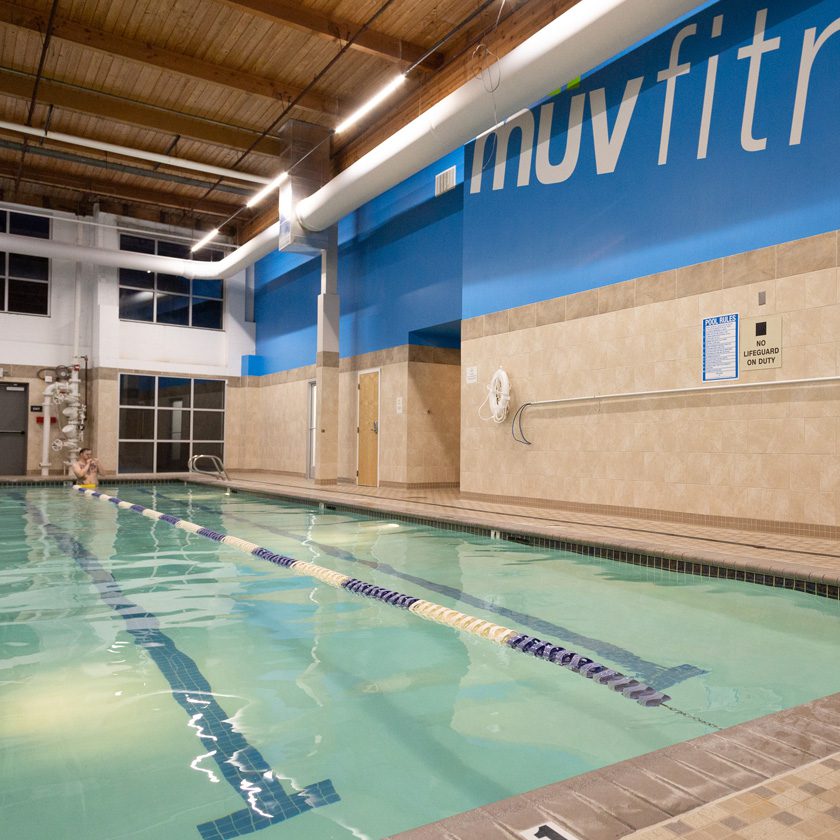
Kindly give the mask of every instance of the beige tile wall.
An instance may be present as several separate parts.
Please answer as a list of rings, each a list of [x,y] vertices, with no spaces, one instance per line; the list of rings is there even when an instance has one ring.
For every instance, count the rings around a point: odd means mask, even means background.
[[[403,484],[408,480],[405,458],[407,431],[406,414],[396,414],[396,400],[399,395],[405,398],[405,391],[408,362],[390,362],[368,368],[379,371],[379,482],[397,482]],[[340,479],[355,483],[356,475],[358,439],[356,435],[359,411],[358,392],[356,388],[360,370],[347,369],[353,366],[345,364],[339,376],[339,461],[338,474]],[[376,358],[367,361],[377,362]]]
[[[782,314],[783,367],[753,371],[741,368],[740,383],[836,376],[840,371],[840,297],[836,233],[831,233],[465,321],[461,366],[478,366],[478,383],[469,385],[461,378],[461,491],[607,507],[828,525],[840,525],[840,382],[625,399],[584,400],[559,407],[529,410],[524,425],[532,447],[513,442],[509,422],[500,426],[477,419],[487,380],[501,361],[512,379],[512,410],[525,401],[701,386],[701,321],[705,317],[738,311],[742,317]],[[766,303],[759,306],[759,291],[766,292]]]
[[[458,482],[459,470],[460,404],[458,353],[436,349],[405,346],[341,360],[339,382],[338,480],[355,483],[357,465],[358,373],[375,369],[380,372],[379,478],[381,483],[398,485]],[[237,387],[229,387],[226,426],[226,464],[233,469],[263,469],[304,474],[306,465],[307,379],[314,377],[314,369],[301,369],[301,379],[287,382],[290,374],[245,378]],[[402,413],[397,413],[397,399],[402,398]]]
[[[225,464],[228,469],[266,470],[305,476],[308,456],[307,441],[309,382],[315,376],[315,367],[311,366],[286,372],[282,375],[243,378],[238,385],[228,386],[225,425]]]
[[[407,373],[407,424],[409,437],[406,442],[407,483],[412,484],[445,484],[459,482],[460,450],[460,365],[409,363]]]

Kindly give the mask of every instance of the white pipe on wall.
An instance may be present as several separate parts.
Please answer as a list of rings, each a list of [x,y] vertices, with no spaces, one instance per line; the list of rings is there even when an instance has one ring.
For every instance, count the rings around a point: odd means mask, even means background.
[[[48,476],[50,464],[50,423],[52,403],[52,393],[55,387],[55,382],[47,385],[44,391],[43,402],[43,410],[42,417],[43,421],[41,458],[40,467],[42,476]]]
[[[599,65],[697,7],[699,0],[582,0],[499,60],[492,72],[499,80],[497,88],[489,92],[482,77],[474,78],[439,102],[335,177],[323,187],[299,203],[296,216],[304,228],[314,231],[323,230],[363,204],[488,129],[499,121],[544,98],[564,83]]]
[[[99,265],[158,272],[192,278],[212,279],[229,277],[277,248],[280,226],[277,222],[219,261],[186,260],[105,248],[93,248],[24,236],[0,233],[0,251],[91,263]]]
[[[315,232],[326,228],[373,198],[497,123],[500,115],[508,116],[536,102],[563,83],[595,67],[698,7],[698,0],[583,0],[499,60],[496,66],[500,81],[498,87],[490,93],[480,78],[468,82],[393,135],[310,196],[298,203],[297,217],[304,227]],[[90,249],[26,237],[0,234],[0,250],[180,275],[191,278],[228,277],[277,248],[280,226],[277,222],[219,262],[190,261],[104,249]]]
[[[114,153],[124,157],[159,163],[184,170],[195,171],[231,179],[260,184],[268,184],[272,178],[255,175],[186,159],[110,143],[42,129],[0,120],[0,129],[71,145]]]

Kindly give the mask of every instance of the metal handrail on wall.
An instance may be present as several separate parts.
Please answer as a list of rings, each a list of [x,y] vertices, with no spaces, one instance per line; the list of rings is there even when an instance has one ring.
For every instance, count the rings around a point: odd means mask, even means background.
[[[565,404],[620,399],[628,399],[644,397],[668,396],[681,394],[778,386],[793,386],[807,384],[823,384],[840,382],[840,376],[828,376],[786,380],[778,380],[755,382],[698,386],[670,389],[620,393],[587,395],[549,400],[526,402],[519,406],[512,419],[511,430],[514,440],[525,445],[533,445],[526,437],[522,426],[522,418],[528,409],[536,407],[555,406]]]

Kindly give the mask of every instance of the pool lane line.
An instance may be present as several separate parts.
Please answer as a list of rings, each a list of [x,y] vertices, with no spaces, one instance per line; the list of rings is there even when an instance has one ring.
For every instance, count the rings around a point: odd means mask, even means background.
[[[217,701],[211,686],[192,658],[178,648],[173,639],[162,631],[156,616],[127,598],[116,579],[89,550],[70,534],[47,521],[40,510],[22,499],[31,517],[40,524],[59,549],[72,558],[90,578],[102,599],[124,622],[137,647],[142,648],[152,659],[169,685],[173,697],[189,716],[191,725],[225,780],[246,803],[246,807],[225,817],[199,824],[197,828],[203,840],[230,840],[268,827],[308,811],[340,800],[331,780],[325,779],[289,795],[265,758],[229,722],[232,718]]]
[[[224,517],[261,528],[275,534],[306,543],[325,554],[347,562],[358,563],[433,591],[439,594],[501,616],[530,628],[540,635],[560,636],[570,643],[583,646],[632,671],[635,676],[658,690],[663,691],[688,679],[708,673],[705,669],[690,664],[668,667],[643,659],[631,651],[609,642],[588,636],[554,623],[477,597],[458,589],[398,570],[389,564],[362,558],[344,549],[319,542],[289,530],[274,528],[241,515],[226,511],[221,513]],[[141,492],[179,504],[184,503],[160,492],[142,488],[136,488]],[[219,511],[192,501],[188,504],[193,508],[217,515]]]
[[[111,503],[121,509],[133,511],[151,519],[163,522],[268,561],[301,574],[312,577],[336,588],[342,588],[359,595],[375,599],[395,607],[409,610],[423,619],[442,624],[563,667],[608,687],[643,706],[658,706],[671,699],[668,695],[564,647],[425,600],[384,588],[334,571],[318,565],[277,554],[264,547],[231,535],[226,535],[185,520],[93,490],[74,485],[72,489],[88,497]]]

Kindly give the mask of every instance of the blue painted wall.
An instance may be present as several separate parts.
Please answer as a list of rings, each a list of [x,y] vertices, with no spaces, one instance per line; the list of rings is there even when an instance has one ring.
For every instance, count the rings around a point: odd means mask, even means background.
[[[407,344],[411,332],[461,320],[463,173],[463,149],[459,149],[375,199],[339,222],[339,291],[341,299],[340,356],[345,357]],[[256,356],[246,357],[245,370],[253,376],[310,364],[315,361],[317,298],[320,286],[320,259],[275,253],[257,262],[255,281]],[[435,174],[456,165],[458,187],[438,197],[434,195]],[[445,339],[451,343],[452,330],[450,326]]]
[[[408,344],[410,332],[461,319],[462,265],[463,151],[459,150],[361,208],[340,225],[339,276],[341,299],[340,351],[342,357]],[[458,187],[438,197],[434,197],[434,175],[453,165],[458,167]]]
[[[458,320],[835,229],[840,220],[840,0],[720,0],[588,75],[580,84],[532,108],[524,119],[532,124],[531,159],[519,174],[523,130],[510,131],[503,187],[492,189],[499,131],[484,141],[480,185],[470,185],[476,142],[456,152],[365,205],[340,223],[341,356],[349,356],[441,335],[456,344]],[[315,355],[315,299],[318,289],[318,260],[300,266],[300,258],[275,254],[258,263],[256,371],[269,372],[311,363]],[[564,180],[547,184],[545,167],[537,168],[540,126],[554,106],[546,148],[548,162],[556,166],[566,155],[572,102],[582,106],[579,151]],[[802,51],[812,37],[830,31],[812,64],[799,144],[791,141]],[[658,76],[669,67],[677,34],[685,34],[672,63],[686,71],[672,80],[673,110],[667,153],[659,163],[668,82]],[[455,163],[464,188],[433,198],[434,174]],[[706,155],[699,149],[707,88],[712,93]],[[746,115],[750,75],[756,79],[754,116]],[[757,14],[766,9],[765,33],[756,37]],[[592,121],[600,96],[604,98],[606,113]],[[616,129],[623,102],[626,134]],[[717,75],[712,88],[709,71],[717,60]]]
[[[580,87],[554,97],[549,160],[558,165],[566,151],[572,98],[586,96],[580,150],[574,172],[563,183],[541,183],[536,174],[536,154],[527,171],[528,185],[516,186],[522,130],[512,131],[503,190],[491,189],[497,138],[491,134],[482,162],[485,168],[479,192],[466,190],[464,216],[464,280],[463,317],[474,316],[834,229],[840,225],[840,44],[840,33],[829,37],[813,64],[800,145],[790,143],[804,31],[815,26],[818,35],[840,17],[840,0],[725,0],[706,9],[584,79]],[[626,83],[641,78],[641,87],[614,171],[597,174],[592,112],[599,90],[605,90],[608,132],[613,132]],[[751,136],[766,141],[766,149],[743,149],[741,137],[751,60],[737,53],[753,42],[757,12],[767,9],[765,47],[760,67]],[[657,75],[668,66],[676,33],[691,23],[698,28],[681,43],[676,64],[690,64],[690,72],[675,79],[673,117],[666,163],[658,164],[667,86]],[[720,55],[705,159],[697,157],[710,56]],[[534,125],[534,153],[545,111],[539,106],[530,110]],[[470,179],[476,143],[466,150],[466,171]],[[720,35],[712,37],[715,17],[722,16]]]
[[[243,357],[242,375],[260,375],[314,364],[316,353],[317,323],[317,297],[320,291],[320,260],[276,251],[261,260],[255,265],[254,314],[256,325],[256,355]]]

